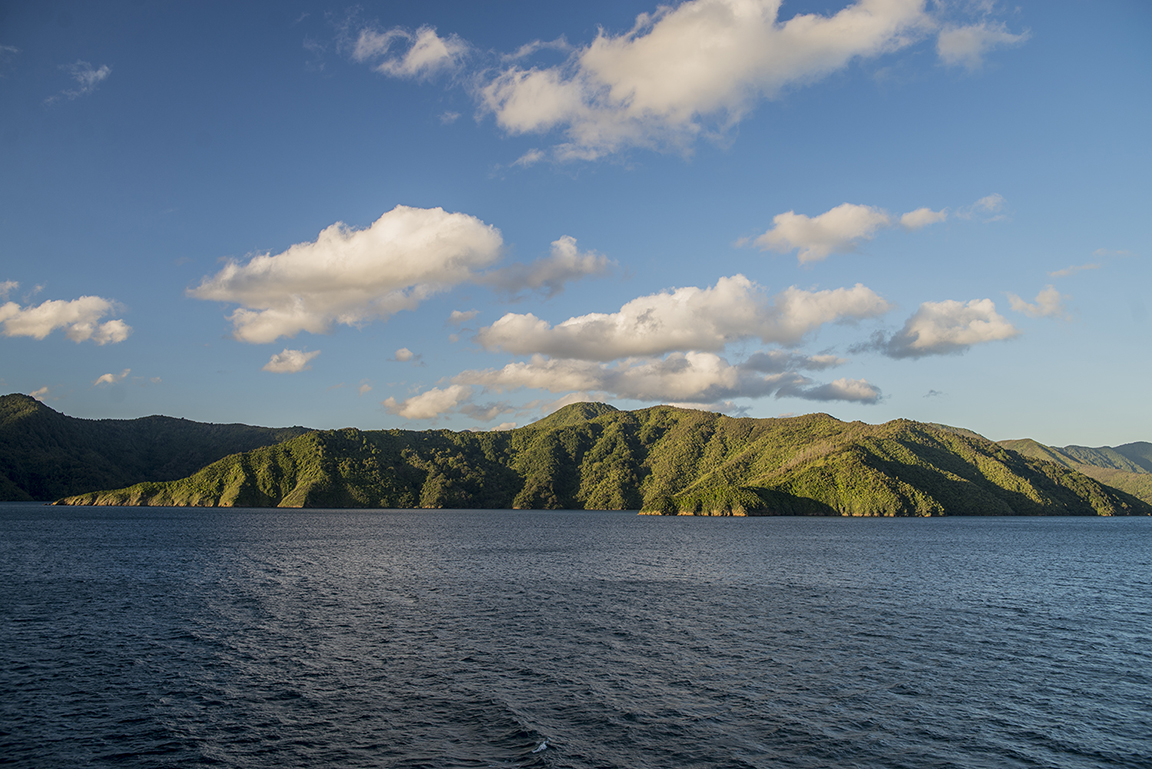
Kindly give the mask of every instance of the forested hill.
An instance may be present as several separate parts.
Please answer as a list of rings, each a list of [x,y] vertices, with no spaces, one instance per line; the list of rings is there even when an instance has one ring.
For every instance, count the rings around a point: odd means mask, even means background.
[[[1028,456],[1055,462],[1094,478],[1103,483],[1131,494],[1152,504],[1152,443],[1136,442],[1114,447],[1102,447],[1092,448],[1073,445],[1060,448],[1044,445],[1030,439],[999,441],[1001,445]]]
[[[599,404],[574,404],[528,427],[499,432],[337,430],[308,433],[285,442],[225,458],[181,480],[76,496],[60,502],[67,504],[412,508],[640,509],[652,513],[870,515],[1152,515],[1152,506],[1060,465],[1023,456],[966,431],[902,420],[877,425],[841,422],[825,414],[779,419],[732,418],[718,414],[664,406],[628,412]]]
[[[302,427],[278,429],[235,424],[206,424],[171,417],[153,416],[130,420],[87,420],[66,416],[23,394],[0,395],[0,501],[52,500],[82,492],[124,486],[144,481],[174,480],[185,477],[226,456],[294,438],[309,431]]]

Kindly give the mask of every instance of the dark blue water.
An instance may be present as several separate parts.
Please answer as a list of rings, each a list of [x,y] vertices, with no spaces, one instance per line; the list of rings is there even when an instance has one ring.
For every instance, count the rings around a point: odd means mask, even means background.
[[[1152,519],[746,519],[641,517],[627,513],[475,511],[246,511],[0,506],[0,762],[18,766],[435,767],[1152,767]]]

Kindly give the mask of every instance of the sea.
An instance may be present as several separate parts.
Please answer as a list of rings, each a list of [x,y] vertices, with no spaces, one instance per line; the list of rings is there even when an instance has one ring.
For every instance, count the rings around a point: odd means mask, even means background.
[[[922,519],[649,517],[627,512],[471,510],[312,510],[79,508],[0,504],[0,764],[18,767],[567,767],[576,768],[983,767],[1152,767],[1152,519],[979,517]]]

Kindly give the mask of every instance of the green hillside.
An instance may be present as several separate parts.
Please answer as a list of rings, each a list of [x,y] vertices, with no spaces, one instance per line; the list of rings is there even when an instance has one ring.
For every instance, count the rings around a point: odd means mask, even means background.
[[[380,431],[339,430],[309,433],[276,445],[229,456],[180,481],[141,483],[121,490],[77,495],[61,502],[68,504],[415,508],[637,509],[652,513],[721,515],[782,514],[845,515],[1109,515],[1152,514],[1152,507],[1061,465],[1025,457],[969,432],[903,420],[877,425],[841,422],[825,414],[781,419],[750,419],[664,406],[629,412],[588,404],[574,404],[531,426],[502,432]]]
[[[0,501],[52,500],[87,491],[123,486],[146,480],[171,480],[185,477],[222,457],[289,439],[307,432],[304,427],[277,429],[239,425],[204,424],[170,417],[154,416],[131,420],[83,420],[64,415],[25,395],[13,394],[0,397]]]
[[[1028,456],[1058,463],[1152,504],[1152,443],[1137,442],[1115,447],[1104,447],[1092,448],[1074,445],[1058,448],[1044,445],[1030,439],[999,441],[1001,445]]]

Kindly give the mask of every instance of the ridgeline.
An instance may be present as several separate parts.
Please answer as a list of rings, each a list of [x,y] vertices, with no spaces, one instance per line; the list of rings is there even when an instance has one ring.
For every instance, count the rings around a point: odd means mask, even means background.
[[[1152,443],[1137,442],[1115,447],[1104,447],[1092,448],[1072,445],[1061,448],[1046,446],[1030,439],[1000,441],[999,444],[1026,456],[1054,462],[1093,478],[1109,486],[1126,492],[1152,505]]]
[[[825,414],[775,419],[731,418],[720,414],[663,406],[627,412],[602,404],[575,403],[527,427],[498,432],[332,430],[309,432],[279,443],[226,457],[181,480],[142,482],[125,488],[69,496],[56,504],[367,508],[618,509],[657,514],[734,515],[1149,515],[1150,505],[1062,465],[1022,455],[965,430],[903,420],[877,425],[841,422]]]
[[[235,424],[222,425],[201,423],[155,415],[132,420],[87,420],[66,416],[24,394],[0,395],[0,501],[49,501],[95,489],[119,487],[147,480],[158,481],[181,479],[224,457],[263,446],[273,445],[310,431],[302,427],[278,429]]]

